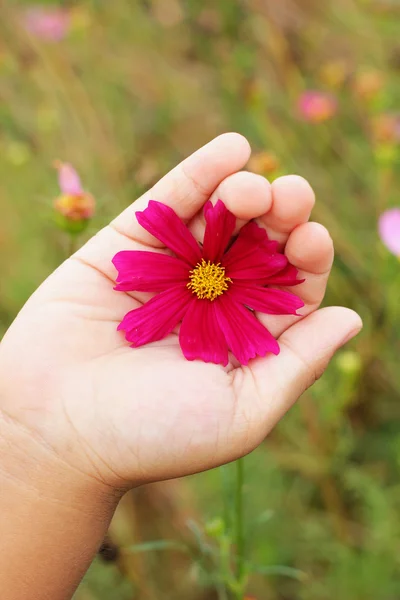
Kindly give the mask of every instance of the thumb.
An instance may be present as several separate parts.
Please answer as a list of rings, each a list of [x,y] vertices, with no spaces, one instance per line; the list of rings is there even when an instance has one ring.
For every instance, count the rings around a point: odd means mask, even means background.
[[[258,417],[264,426],[264,436],[274,426],[306,389],[312,385],[324,372],[335,352],[351,339],[358,334],[362,327],[361,318],[352,310],[340,307],[329,307],[317,311],[298,322],[281,335],[279,339],[281,351],[277,358],[259,359],[254,360],[251,369],[251,374],[262,402],[258,409],[264,412]]]

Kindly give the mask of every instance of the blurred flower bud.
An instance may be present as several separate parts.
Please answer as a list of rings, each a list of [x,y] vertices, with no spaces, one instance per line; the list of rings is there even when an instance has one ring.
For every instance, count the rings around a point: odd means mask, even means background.
[[[333,95],[326,92],[313,90],[309,90],[300,95],[298,102],[298,110],[301,118],[306,121],[314,123],[320,123],[331,119],[336,113],[338,108],[336,99]]]
[[[266,176],[267,175],[272,174],[279,170],[280,166],[279,160],[274,153],[267,151],[262,151],[252,155],[248,163],[248,167],[249,171]]]
[[[372,135],[375,141],[379,142],[396,144],[400,142],[400,114],[386,113],[376,116],[371,122]]]
[[[337,354],[336,362],[338,369],[343,373],[347,375],[353,375],[357,374],[361,371],[362,365],[362,361],[360,356],[357,352],[350,350],[346,350],[341,352]]]
[[[356,96],[361,100],[368,101],[372,100],[380,93],[384,86],[385,82],[384,75],[379,71],[375,69],[365,69],[355,74],[352,84],[352,88]]]
[[[78,233],[84,229],[87,225],[89,220],[94,216],[96,205],[95,201],[92,195],[83,190],[79,176],[74,168],[69,164],[56,161],[55,166],[58,170],[61,194],[54,202],[54,207],[56,212],[58,225],[64,229],[71,233]]]
[[[109,563],[116,562],[120,555],[120,550],[118,546],[107,536],[104,540],[100,547],[98,551],[98,555],[104,562]]]
[[[88,220],[94,216],[95,208],[95,202],[94,197],[87,193],[84,193],[80,195],[71,195],[63,194],[56,199],[54,204],[56,211],[63,215],[68,219],[73,221]]]
[[[345,60],[333,60],[323,65],[320,70],[320,80],[326,85],[331,88],[335,89],[339,89],[345,82],[349,75],[349,69]]]
[[[225,532],[225,528],[223,518],[217,517],[209,521],[205,525],[205,531],[208,536],[212,538],[220,538]]]

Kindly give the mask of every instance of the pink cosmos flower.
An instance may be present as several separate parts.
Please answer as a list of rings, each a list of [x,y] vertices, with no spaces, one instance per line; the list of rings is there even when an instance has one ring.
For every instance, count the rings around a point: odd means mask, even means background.
[[[61,194],[55,201],[55,210],[71,221],[84,221],[93,217],[95,210],[95,201],[92,195],[84,191],[79,175],[71,164],[56,161],[55,165],[58,170],[58,178]]]
[[[63,39],[66,35],[70,27],[70,16],[67,11],[61,8],[54,7],[36,6],[28,9],[23,16],[23,25],[26,31],[32,35],[47,42],[57,42]]]
[[[396,256],[400,258],[400,208],[394,208],[386,211],[379,217],[378,228],[380,237],[382,241],[389,250],[391,252]]]
[[[333,117],[337,111],[337,100],[333,95],[325,92],[313,90],[310,90],[302,93],[298,100],[298,108],[300,116],[307,121],[315,123],[319,123],[327,120]]]
[[[154,292],[155,296],[142,306],[127,313],[117,329],[124,331],[127,339],[134,348],[159,340],[171,333],[180,322],[179,341],[184,356],[189,360],[201,359],[206,362],[228,365],[228,349],[242,365],[246,365],[250,359],[270,353],[279,354],[279,346],[272,334],[259,322],[254,311],[275,315],[295,314],[304,304],[295,294],[271,286],[292,286],[299,283],[297,270],[289,263],[285,255],[278,250],[278,243],[269,240],[266,231],[253,222],[246,224],[230,246],[230,242],[235,226],[235,219],[220,199],[214,207],[209,200],[204,207],[206,227],[202,246],[197,242],[187,227],[170,207],[153,200],[144,211],[136,213],[138,223],[167,247],[175,256],[146,251],[121,251],[114,256],[113,263],[118,272],[116,290]]]

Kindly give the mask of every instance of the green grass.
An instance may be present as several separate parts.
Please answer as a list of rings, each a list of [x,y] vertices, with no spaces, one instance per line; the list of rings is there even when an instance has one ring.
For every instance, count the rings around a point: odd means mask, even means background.
[[[336,358],[324,377],[300,401],[261,448],[247,458],[245,495],[248,560],[265,572],[252,575],[247,589],[260,600],[393,600],[400,596],[399,520],[400,414],[400,263],[379,243],[376,218],[385,208],[399,204],[400,162],[399,142],[380,142],[372,132],[376,119],[400,106],[400,48],[398,40],[399,7],[388,0],[297,0],[166,1],[90,0],[69,3],[74,16],[72,32],[59,44],[47,44],[28,36],[18,24],[18,13],[27,3],[8,0],[0,4],[0,334],[5,330],[32,291],[66,257],[67,240],[54,224],[51,205],[58,192],[53,160],[72,161],[98,202],[98,212],[82,242],[187,154],[223,131],[236,130],[246,135],[255,150],[274,153],[280,165],[269,177],[294,172],[310,179],[319,200],[313,218],[330,228],[336,246],[336,260],[325,303],[343,304],[359,311],[366,325],[362,335]],[[213,600],[219,572],[188,526],[192,521],[212,532],[201,544],[219,546],[210,523],[222,513],[221,486],[217,471],[137,491],[123,501],[111,527],[112,540],[121,547],[117,560],[108,564],[98,557],[77,594],[76,600],[174,599]],[[302,90],[314,88],[331,91],[339,99],[338,113],[331,120],[315,125],[300,121],[295,103]],[[190,544],[190,554],[167,548],[133,553],[127,548],[160,538]],[[357,88],[361,71],[371,68],[382,78],[381,89],[367,99]],[[329,75],[337,61],[344,65],[345,81],[335,83]]]

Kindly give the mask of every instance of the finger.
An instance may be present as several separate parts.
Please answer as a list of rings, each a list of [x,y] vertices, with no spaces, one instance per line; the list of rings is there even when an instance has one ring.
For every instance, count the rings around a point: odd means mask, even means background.
[[[272,203],[271,188],[271,184],[263,177],[259,175],[245,171],[241,171],[233,174],[225,178],[213,193],[210,199],[214,205],[219,198],[223,201],[228,210],[234,214],[237,219],[235,233],[247,222],[252,219],[259,217],[269,211]],[[204,236],[205,222],[202,210],[192,220],[189,226],[193,234],[197,240],[202,241]]]
[[[243,430],[243,423],[247,424],[248,445],[254,447],[258,445],[308,387],[309,387],[322,375],[336,351],[359,332],[362,326],[361,318],[352,310],[340,307],[330,307],[316,311],[286,331],[279,340],[281,351],[279,357],[256,358],[247,367],[236,371],[234,382],[239,399],[235,419]]]
[[[299,271],[299,279],[305,279],[304,283],[294,287],[282,288],[301,297],[305,306],[298,311],[302,318],[318,308],[324,297],[328,280],[334,257],[334,249],[332,240],[326,228],[318,223],[309,222],[299,226],[291,233],[286,244],[285,253],[290,263],[294,265]],[[271,316],[258,313],[258,318],[271,332],[275,337],[279,337],[286,329],[299,320],[299,316]]]
[[[184,220],[188,220],[196,214],[218,185],[223,179],[242,168],[248,159],[251,151],[249,144],[244,137],[236,133],[227,133],[216,138],[186,159],[165,176],[150,190],[124,211],[112,222],[112,226],[124,235],[146,244],[161,246],[159,242],[139,225],[135,218],[135,212],[143,210],[151,199],[157,200],[173,208],[176,213]]]
[[[278,178],[271,184],[272,198],[272,203],[271,210],[268,212],[257,221],[259,225],[264,227],[271,239],[278,240],[283,246],[286,242],[290,233],[295,227],[308,221],[315,202],[315,195],[309,183],[302,177],[295,175],[289,175]]]

